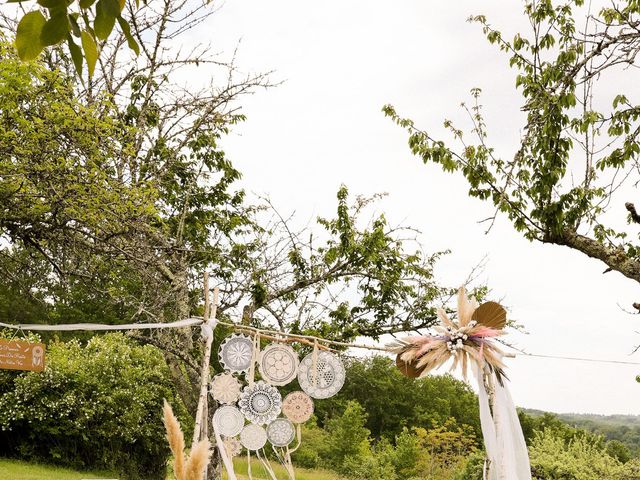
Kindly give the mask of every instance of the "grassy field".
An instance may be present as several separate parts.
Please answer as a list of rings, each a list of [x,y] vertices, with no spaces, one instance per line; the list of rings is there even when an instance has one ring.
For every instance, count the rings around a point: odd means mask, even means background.
[[[309,470],[296,468],[296,480],[345,480],[332,472],[321,470]],[[247,462],[246,458],[235,459],[234,464],[238,480],[248,480],[247,471]],[[270,480],[270,478],[262,465],[256,460],[252,460],[252,477],[256,480]],[[278,479],[289,480],[284,468],[278,464],[271,462],[274,471]],[[225,474],[223,479],[227,479]]]
[[[14,460],[0,459],[0,480],[50,480],[117,479],[117,475],[107,472],[81,472],[55,467],[28,463]],[[330,472],[319,470],[308,470],[296,468],[296,480],[345,480]],[[252,463],[252,475],[255,480],[270,480],[263,466],[255,460]],[[238,480],[248,480],[246,458],[234,461]],[[282,466],[271,463],[278,479],[286,480],[288,478]],[[172,480],[174,475],[170,475],[166,480]]]
[[[107,472],[81,472],[60,468],[43,465],[33,464],[14,460],[0,459],[0,479],[13,480],[39,480],[43,479],[50,480],[71,480],[94,479],[116,479],[117,477]]]

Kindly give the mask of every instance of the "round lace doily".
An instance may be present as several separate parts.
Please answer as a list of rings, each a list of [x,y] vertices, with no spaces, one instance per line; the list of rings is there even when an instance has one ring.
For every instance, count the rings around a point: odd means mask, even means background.
[[[242,445],[237,437],[228,437],[223,440],[223,443],[228,455],[231,457],[239,456],[242,450]]]
[[[239,434],[242,430],[244,426],[244,418],[241,412],[236,407],[228,405],[217,408],[212,419],[212,421],[219,434],[228,437],[233,437]]]
[[[258,381],[252,386],[246,386],[240,396],[238,405],[243,415],[251,422],[260,425],[270,423],[278,417],[281,411],[282,399],[280,392],[274,387],[262,381]]]
[[[258,450],[264,447],[267,441],[267,433],[263,427],[255,424],[248,424],[242,431],[240,434],[240,441],[243,446],[249,450],[252,451]]]
[[[215,376],[211,382],[210,391],[211,394],[216,401],[223,404],[228,404],[235,403],[238,399],[240,395],[242,387],[241,383],[231,373],[222,373]]]
[[[313,354],[307,355],[300,364],[298,374],[299,383],[302,389],[310,396],[317,399],[325,399],[334,396],[343,386],[345,379],[345,369],[340,359],[335,355],[329,352],[323,351],[318,353],[317,357],[315,381],[314,381],[312,369],[313,363]]]
[[[310,419],[314,411],[314,404],[312,399],[306,394],[300,391],[295,391],[288,394],[283,400],[282,411],[285,416],[294,423],[304,423]]]
[[[293,424],[290,420],[283,418],[278,418],[267,426],[267,436],[270,443],[276,447],[284,447],[290,444],[295,439],[295,428]]]
[[[296,376],[299,363],[298,355],[290,346],[275,343],[266,347],[261,353],[258,365],[263,379],[267,382],[273,385],[282,386],[291,382]]]
[[[221,345],[219,351],[219,360],[222,367],[226,370],[238,373],[248,371],[251,365],[253,353],[253,341],[249,336],[233,334],[225,339]]]

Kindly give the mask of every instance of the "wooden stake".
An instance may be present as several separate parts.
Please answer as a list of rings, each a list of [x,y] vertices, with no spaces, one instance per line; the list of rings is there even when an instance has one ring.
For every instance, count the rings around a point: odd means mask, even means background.
[[[200,393],[198,401],[198,405],[195,417],[195,424],[192,445],[192,450],[208,431],[208,404],[207,400],[210,364],[210,358],[212,349],[213,335],[207,336],[202,363],[201,376]],[[210,320],[209,290],[209,275],[205,272],[204,279],[205,315],[206,323]],[[218,293],[218,289],[214,288],[214,295],[213,318],[217,312]]]

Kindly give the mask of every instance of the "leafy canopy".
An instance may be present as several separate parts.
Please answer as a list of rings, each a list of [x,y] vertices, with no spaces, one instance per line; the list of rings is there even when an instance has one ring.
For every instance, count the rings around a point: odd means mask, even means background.
[[[640,104],[632,91],[619,91],[611,96],[603,87],[618,88],[621,79],[632,76],[635,70],[621,67],[637,65],[637,53],[640,48],[640,34],[636,28],[640,19],[640,4],[635,1],[617,1],[596,13],[585,12],[583,0],[558,1],[538,0],[524,2],[524,12],[531,26],[531,31],[517,33],[511,38],[494,28],[482,14],[469,19],[480,24],[489,42],[498,46],[516,73],[515,87],[522,96],[522,109],[526,114],[518,149],[512,153],[497,152],[491,145],[480,102],[480,89],[472,90],[473,104],[464,106],[471,126],[469,134],[445,120],[448,137],[438,138],[397,114],[392,106],[384,107],[384,113],[408,131],[410,149],[425,162],[434,162],[447,172],[459,171],[469,184],[468,195],[491,203],[496,211],[490,220],[501,214],[506,215],[517,230],[528,239],[570,247],[605,263],[610,268],[640,283],[640,245],[636,229],[619,227],[626,215],[620,212],[626,205],[629,223],[639,223],[640,219],[632,203],[619,200],[621,195],[633,195],[632,187],[638,182],[637,160],[640,154]]]

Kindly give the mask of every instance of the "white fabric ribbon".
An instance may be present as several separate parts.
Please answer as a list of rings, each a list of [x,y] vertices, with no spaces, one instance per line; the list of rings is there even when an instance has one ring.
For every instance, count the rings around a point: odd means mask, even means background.
[[[227,472],[227,476],[229,480],[237,480],[235,473],[233,464],[232,459],[230,459],[226,448],[222,440],[217,428],[215,420],[212,422],[213,426],[214,434],[220,457]]]
[[[484,479],[489,480],[531,480],[531,469],[526,444],[515,406],[506,384],[500,385],[494,373],[484,373],[478,369],[476,373],[479,387],[479,403],[481,427],[483,435],[488,462],[485,466]],[[490,406],[489,395],[486,389],[484,380],[485,374],[493,389],[493,404]]]

